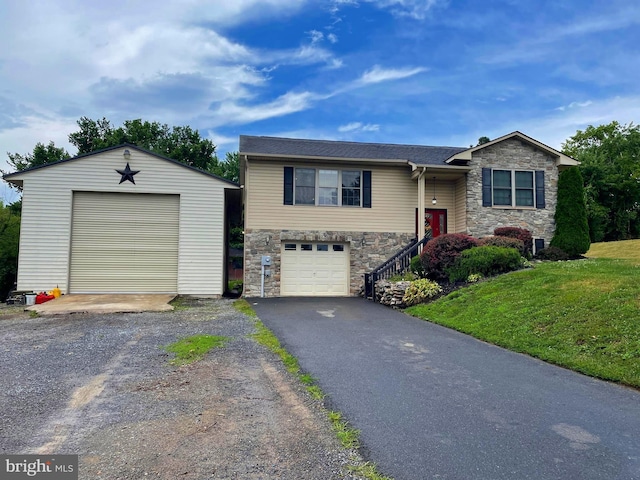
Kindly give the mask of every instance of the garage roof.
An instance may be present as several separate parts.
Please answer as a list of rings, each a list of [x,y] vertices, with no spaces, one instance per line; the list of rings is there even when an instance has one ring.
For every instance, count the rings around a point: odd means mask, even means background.
[[[139,151],[165,161],[173,163],[180,166],[227,183],[232,186],[239,188],[239,184],[214,174],[183,163],[137,146],[132,144],[124,143],[119,145],[91,152],[67,159],[63,159],[58,161],[3,175],[3,179],[20,186],[22,182],[22,175],[41,169],[54,167],[57,165],[82,159],[91,156],[113,150],[125,148]]]

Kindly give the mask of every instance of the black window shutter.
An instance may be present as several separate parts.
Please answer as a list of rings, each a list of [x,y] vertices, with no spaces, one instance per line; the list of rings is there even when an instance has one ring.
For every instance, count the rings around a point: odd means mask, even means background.
[[[363,171],[362,179],[363,193],[363,208],[371,208],[372,204],[371,195],[371,171]]]
[[[284,167],[284,205],[293,205],[293,175],[294,171],[293,167]]]
[[[482,168],[482,206],[487,207],[492,206],[492,187],[491,168]]]
[[[544,209],[546,207],[545,200],[545,190],[544,171],[535,171],[536,195],[536,208],[540,209]]]

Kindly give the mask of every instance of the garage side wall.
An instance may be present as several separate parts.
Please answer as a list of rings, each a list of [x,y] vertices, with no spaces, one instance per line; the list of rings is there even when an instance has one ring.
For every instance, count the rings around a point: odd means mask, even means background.
[[[49,290],[58,285],[64,293],[68,293],[73,191],[172,194],[180,195],[178,293],[198,295],[221,295],[224,290],[224,190],[232,185],[146,153],[132,149],[128,160],[123,157],[123,148],[84,157],[25,173],[15,178],[23,180],[23,203],[18,276],[18,289],[40,291]],[[128,161],[131,169],[140,172],[134,176],[135,185],[128,181],[118,184],[122,176],[114,170],[124,168]],[[135,212],[136,205],[130,205],[130,210]],[[124,255],[128,246],[123,245]]]

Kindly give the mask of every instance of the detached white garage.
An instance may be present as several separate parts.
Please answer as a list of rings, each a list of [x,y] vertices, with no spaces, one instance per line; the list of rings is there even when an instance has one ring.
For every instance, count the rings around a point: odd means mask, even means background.
[[[5,179],[23,188],[23,198],[18,277],[18,290],[47,291],[58,285],[64,293],[171,293],[201,295],[222,295],[226,282],[226,224],[225,217],[227,192],[239,188],[234,183],[131,145],[124,145],[8,175]]]

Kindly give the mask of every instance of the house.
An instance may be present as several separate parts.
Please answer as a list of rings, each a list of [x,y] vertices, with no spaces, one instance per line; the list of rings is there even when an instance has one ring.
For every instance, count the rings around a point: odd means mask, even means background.
[[[59,286],[63,293],[171,293],[215,296],[223,294],[226,286],[226,206],[235,201],[240,202],[240,190],[237,184],[132,145],[122,145],[6,175],[3,179],[23,189],[22,215],[17,286],[20,291],[47,291]]]
[[[560,169],[579,164],[575,160],[519,132],[514,132],[484,144],[469,148],[360,143],[249,136],[240,136],[241,185],[243,190],[245,226],[245,296],[286,296],[356,295],[362,289],[364,274],[372,270],[430,228],[433,235],[458,232],[480,237],[492,234],[497,226],[514,226],[529,229],[539,250],[553,237],[558,174]]]

